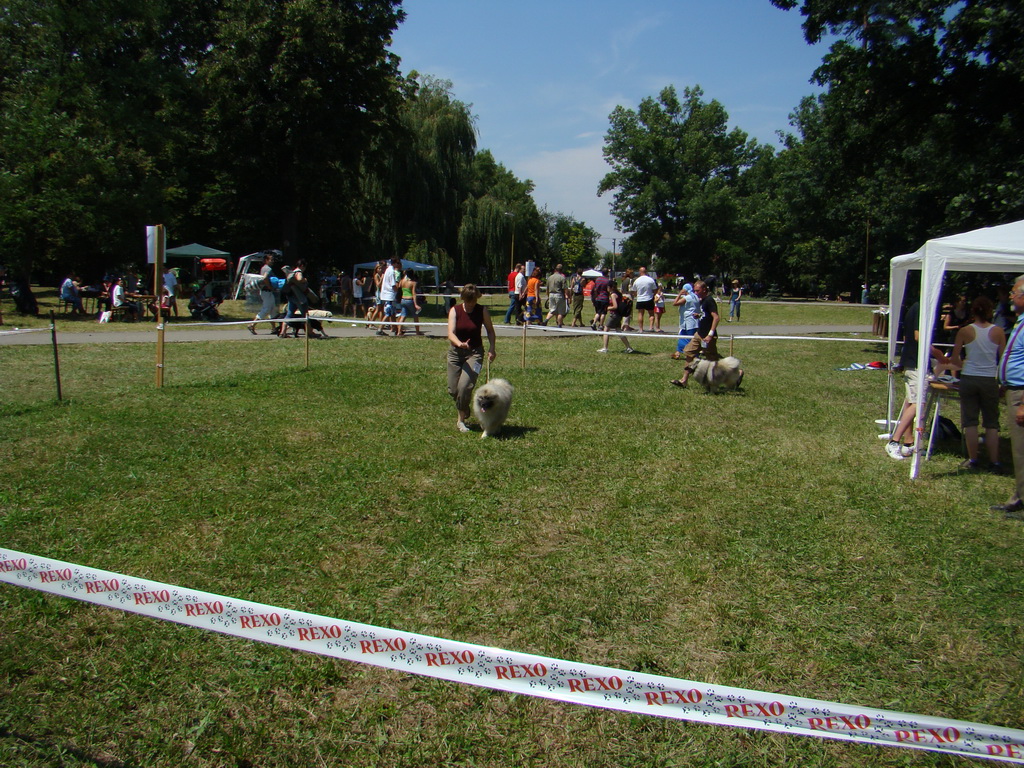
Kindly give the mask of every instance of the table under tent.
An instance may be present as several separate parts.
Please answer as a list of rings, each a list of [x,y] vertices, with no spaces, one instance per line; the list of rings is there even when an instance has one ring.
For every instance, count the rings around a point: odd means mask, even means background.
[[[1024,220],[929,240],[915,252],[893,258],[890,263],[890,276],[888,358],[893,362],[900,331],[899,319],[909,272],[916,269],[921,272],[918,327],[919,333],[918,371],[928,371],[934,326],[930,319],[936,317],[944,275],[948,271],[1024,274]],[[909,476],[917,479],[919,472],[927,387],[923,376],[917,405],[918,427],[915,431],[915,448]],[[893,373],[890,366],[889,387],[888,424],[893,424],[895,406]]]
[[[228,259],[229,253],[195,243],[165,250],[165,264],[169,264],[169,258],[189,258],[193,260],[192,280],[198,280],[203,276],[207,277],[211,283],[224,283],[229,286],[232,278],[230,263]],[[218,277],[218,273],[224,273],[224,277]]]

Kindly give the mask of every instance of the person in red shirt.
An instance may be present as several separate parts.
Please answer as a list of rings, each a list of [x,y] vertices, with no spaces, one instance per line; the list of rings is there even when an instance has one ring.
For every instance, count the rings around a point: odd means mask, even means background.
[[[605,318],[609,305],[609,286],[610,282],[607,270],[602,270],[602,275],[594,281],[591,291],[591,299],[596,313],[591,325],[592,329],[597,330],[602,330],[605,323]]]
[[[520,273],[525,269],[524,264],[515,264],[515,268],[508,274],[507,283],[509,299],[509,306],[505,314],[504,324],[510,324],[513,317],[518,317],[520,306],[520,297],[517,285],[517,279]]]

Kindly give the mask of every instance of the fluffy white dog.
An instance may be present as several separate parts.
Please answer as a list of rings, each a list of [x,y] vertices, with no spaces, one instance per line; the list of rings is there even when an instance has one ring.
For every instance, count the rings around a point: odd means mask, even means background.
[[[473,396],[472,407],[473,413],[483,429],[482,438],[497,435],[505,422],[511,405],[514,389],[508,381],[503,379],[494,379],[477,389]]]
[[[691,364],[692,378],[703,386],[706,392],[714,394],[738,388],[742,382],[744,372],[739,359],[729,356],[717,361],[700,360]]]

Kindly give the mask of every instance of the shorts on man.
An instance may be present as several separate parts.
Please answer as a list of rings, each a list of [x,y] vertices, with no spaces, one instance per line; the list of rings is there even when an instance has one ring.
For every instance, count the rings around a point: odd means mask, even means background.
[[[905,396],[905,401],[909,403],[917,403],[919,390],[919,371],[916,369],[904,369]]]
[[[548,299],[548,311],[558,316],[563,316],[567,314],[567,306],[565,298],[562,296],[550,296]]]
[[[708,338],[706,347],[702,346],[702,340],[695,334],[683,349],[683,355],[684,359],[687,364],[691,363],[697,358],[698,354],[703,353],[705,359],[712,361],[716,361],[722,358],[717,349],[717,335],[713,335]]]

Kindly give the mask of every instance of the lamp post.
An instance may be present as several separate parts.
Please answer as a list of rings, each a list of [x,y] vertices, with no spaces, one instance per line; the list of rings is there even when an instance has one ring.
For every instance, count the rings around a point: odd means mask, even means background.
[[[598,236],[595,240],[611,239],[613,244],[611,251],[611,273],[613,280],[615,275],[616,257],[617,255],[616,250],[618,239],[619,238]]]
[[[515,235],[515,225],[514,220],[515,214],[512,212],[505,212],[505,216],[513,218],[512,226],[510,260],[510,268],[509,266],[510,273],[514,268],[514,257]]]

